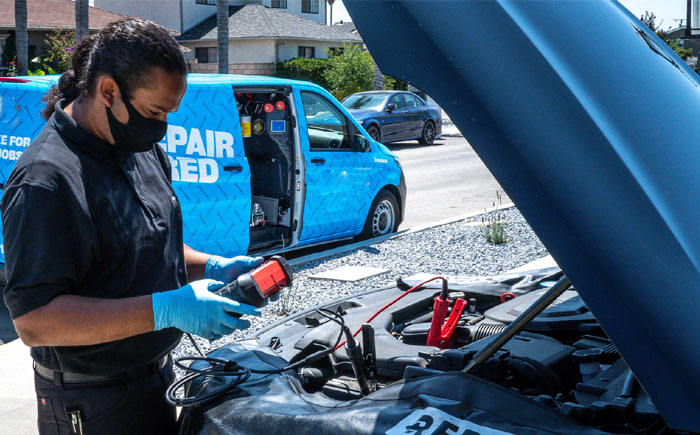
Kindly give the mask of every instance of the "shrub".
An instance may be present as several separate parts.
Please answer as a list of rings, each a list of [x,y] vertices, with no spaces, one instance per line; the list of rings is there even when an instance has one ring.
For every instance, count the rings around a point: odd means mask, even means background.
[[[330,66],[328,59],[317,59],[295,58],[285,62],[277,64],[277,71],[276,76],[278,77],[298,80],[309,81],[328,89],[329,87],[324,74]]]
[[[372,89],[374,74],[374,66],[372,58],[368,51],[363,51],[358,45],[344,45],[342,54],[333,56],[329,59],[330,67],[324,74],[329,86],[329,91],[339,100],[357,92],[367,91]]]
[[[408,87],[407,83],[393,77],[385,75],[384,78],[384,83],[383,88],[386,90],[398,90],[407,91]]]

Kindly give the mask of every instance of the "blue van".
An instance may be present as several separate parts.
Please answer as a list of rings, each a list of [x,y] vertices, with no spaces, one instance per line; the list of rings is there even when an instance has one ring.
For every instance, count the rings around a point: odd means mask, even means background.
[[[257,76],[189,74],[188,89],[177,112],[169,115],[167,133],[160,144],[167,152],[172,164],[173,184],[181,203],[183,213],[185,242],[196,249],[227,256],[249,253],[268,254],[321,243],[355,237],[374,237],[395,231],[402,220],[406,196],[405,181],[398,158],[383,145],[373,140],[337,100],[322,88],[311,83]],[[43,105],[41,98],[59,78],[53,77],[0,78],[0,189],[4,185],[17,159],[42,129],[45,121],[39,115]],[[4,263],[4,251],[0,249],[0,261]]]

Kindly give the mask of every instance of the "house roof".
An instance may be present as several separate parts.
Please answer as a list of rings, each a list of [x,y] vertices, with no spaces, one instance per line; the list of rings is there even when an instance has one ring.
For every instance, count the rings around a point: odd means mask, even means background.
[[[256,4],[250,4],[245,6],[229,7],[229,39],[288,39],[315,40],[339,42],[363,42],[360,37],[320,23],[275,9]],[[177,38],[180,41],[192,41],[213,40],[217,39],[216,13],[199,24],[190,29]]]
[[[27,24],[28,30],[39,30],[59,28],[68,29],[75,29],[75,3],[69,0],[27,0]],[[125,18],[124,16],[93,7],[89,7],[89,28],[92,30],[98,30],[110,23]],[[0,0],[0,29],[15,29],[15,15],[14,8],[15,0]]]
[[[332,25],[333,28],[349,33],[355,32],[356,28],[355,24],[351,21],[341,21]]]

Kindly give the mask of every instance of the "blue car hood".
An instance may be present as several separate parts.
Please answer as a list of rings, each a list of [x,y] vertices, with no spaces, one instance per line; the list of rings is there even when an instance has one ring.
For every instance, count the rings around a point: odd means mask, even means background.
[[[382,72],[424,89],[444,108],[509,195],[578,290],[668,422],[675,429],[700,431],[700,229],[700,153],[696,144],[700,133],[700,83],[696,74],[660,39],[615,1],[385,1],[345,0],[345,5]]]

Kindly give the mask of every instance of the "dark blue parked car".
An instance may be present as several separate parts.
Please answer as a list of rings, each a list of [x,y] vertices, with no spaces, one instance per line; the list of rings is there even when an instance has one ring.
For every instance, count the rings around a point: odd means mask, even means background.
[[[372,91],[357,93],[352,95],[343,100],[342,104],[360,123],[374,140],[384,143],[417,139],[422,144],[431,144],[442,135],[442,121],[439,110],[425,102],[422,98],[412,93],[403,91]]]

